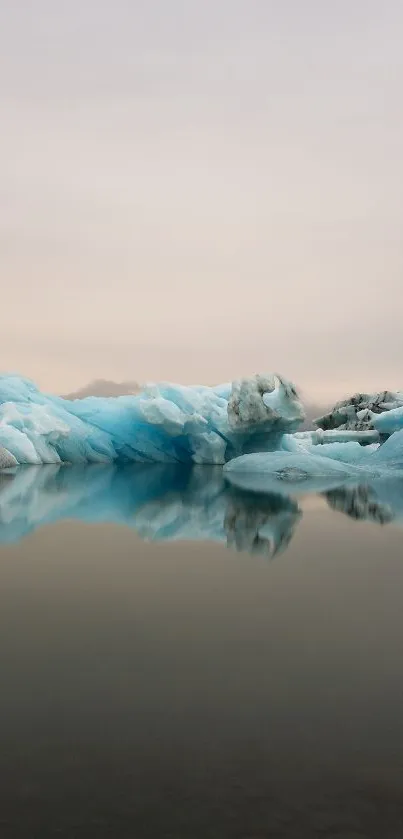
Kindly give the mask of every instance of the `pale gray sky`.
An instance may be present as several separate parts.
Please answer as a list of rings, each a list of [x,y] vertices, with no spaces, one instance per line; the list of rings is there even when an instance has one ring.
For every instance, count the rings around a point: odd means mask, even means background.
[[[398,0],[86,0],[3,0],[0,6],[0,240],[2,319],[0,338],[1,369],[23,372],[47,390],[69,391],[98,376],[145,380],[220,381],[259,371],[277,370],[294,379],[312,398],[326,398],[360,388],[403,387],[401,314],[403,301],[403,4]]]

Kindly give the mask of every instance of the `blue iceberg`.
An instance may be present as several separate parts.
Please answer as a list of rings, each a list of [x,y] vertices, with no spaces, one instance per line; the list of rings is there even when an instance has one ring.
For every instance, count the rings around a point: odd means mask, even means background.
[[[41,393],[31,381],[14,376],[0,376],[0,469],[9,468],[17,464],[104,463],[192,463],[221,464],[245,452],[273,450],[278,447],[284,432],[295,430],[304,418],[304,410],[293,385],[279,375],[257,375],[252,378],[215,387],[163,384],[147,386],[140,394],[117,397],[92,397],[70,400]]]
[[[225,476],[230,483],[246,490],[262,492],[266,491],[281,492],[285,490],[300,493],[322,491],[350,480],[357,482],[378,478],[387,479],[403,477],[403,429],[393,433],[382,445],[374,443],[363,447],[358,441],[332,442],[318,446],[314,434],[284,435],[280,449],[276,451],[245,454],[234,459],[223,467]]]
[[[41,393],[31,381],[15,376],[0,376],[0,471],[9,470],[19,465],[66,464],[198,464],[225,465],[225,479],[239,486],[266,491],[271,486],[275,492],[288,485],[325,488],[343,480],[380,477],[403,470],[403,393],[386,391],[375,395],[359,394],[337,405],[328,415],[317,420],[317,430],[299,432],[298,428],[304,417],[304,410],[294,386],[280,375],[260,375],[214,387],[181,385],[166,383],[146,386],[140,394],[115,397],[88,397],[81,399],[66,399]]]

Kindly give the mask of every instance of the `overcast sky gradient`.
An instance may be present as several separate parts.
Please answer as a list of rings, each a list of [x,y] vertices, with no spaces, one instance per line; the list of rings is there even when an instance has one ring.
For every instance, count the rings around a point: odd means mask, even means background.
[[[66,392],[97,378],[218,382],[259,371],[279,370],[299,384],[311,398],[327,398],[361,388],[403,387],[402,357],[403,251],[403,2],[397,0],[156,0],[4,0],[0,5],[0,241],[2,308],[0,367],[30,376],[44,389]]]

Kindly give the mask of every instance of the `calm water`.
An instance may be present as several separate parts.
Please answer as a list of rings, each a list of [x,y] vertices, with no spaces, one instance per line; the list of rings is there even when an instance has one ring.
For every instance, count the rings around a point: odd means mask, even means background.
[[[266,837],[302,837],[400,839],[403,835],[403,529],[399,524],[399,487],[378,497],[374,488],[336,490],[316,496],[253,496],[233,492],[223,484],[220,470],[195,470],[192,474],[156,467],[123,471],[96,467],[85,470],[40,467],[0,476],[0,653],[1,669],[0,834],[2,838],[141,839],[262,839]]]

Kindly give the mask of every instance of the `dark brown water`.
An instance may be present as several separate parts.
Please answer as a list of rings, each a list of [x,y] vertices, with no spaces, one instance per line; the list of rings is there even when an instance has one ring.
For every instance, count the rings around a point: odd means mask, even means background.
[[[4,839],[105,839],[262,839],[268,837],[347,839],[402,839],[403,823],[403,529],[355,521],[310,498],[287,551],[271,561],[207,542],[145,543],[128,526],[63,522],[39,529],[14,545],[0,547],[0,659],[1,665],[0,836]]]

